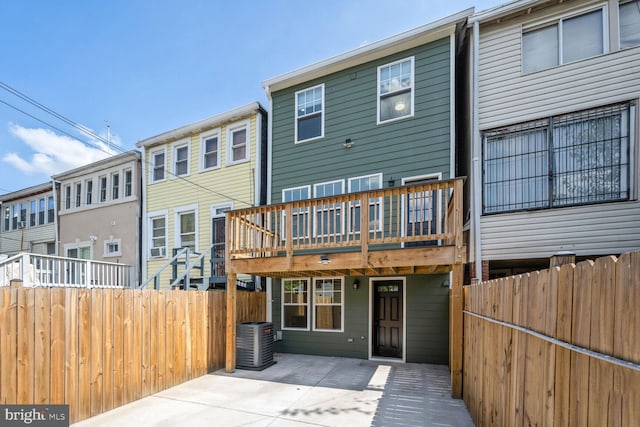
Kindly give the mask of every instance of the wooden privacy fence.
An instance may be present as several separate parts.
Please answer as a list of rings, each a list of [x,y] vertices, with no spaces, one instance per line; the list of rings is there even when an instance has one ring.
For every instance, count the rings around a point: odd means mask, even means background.
[[[494,280],[465,288],[463,398],[477,426],[509,426],[534,425],[557,426],[640,426],[640,282],[640,252],[623,254],[618,260],[612,256],[507,278]]]
[[[71,422],[85,419],[223,367],[225,359],[225,291],[165,291],[117,289],[23,288],[0,288],[0,404],[69,404]],[[237,321],[265,320],[265,293],[237,292]]]

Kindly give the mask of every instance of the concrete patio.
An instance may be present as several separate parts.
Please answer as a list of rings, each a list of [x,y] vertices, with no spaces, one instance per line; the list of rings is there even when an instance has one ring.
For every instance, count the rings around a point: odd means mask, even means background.
[[[262,371],[240,370],[228,374],[220,370],[75,424],[78,427],[106,426],[299,426],[305,425],[326,426],[474,426],[463,401],[450,398],[449,372],[446,366],[379,362],[354,359],[286,354],[275,354],[276,364]]]

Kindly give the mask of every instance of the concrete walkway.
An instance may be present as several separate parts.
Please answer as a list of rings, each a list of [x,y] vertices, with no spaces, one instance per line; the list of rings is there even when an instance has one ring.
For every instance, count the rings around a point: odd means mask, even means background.
[[[75,424],[76,427],[111,426],[277,426],[288,427],[313,425],[318,426],[474,426],[462,400],[450,399],[449,372],[446,366],[377,362],[354,359],[286,354],[275,354],[276,364],[262,371],[238,370],[230,374],[218,371]]]

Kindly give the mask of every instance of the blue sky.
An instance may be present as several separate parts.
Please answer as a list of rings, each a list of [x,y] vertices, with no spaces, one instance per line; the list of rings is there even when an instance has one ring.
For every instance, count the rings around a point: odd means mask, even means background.
[[[158,1],[147,0],[73,1],[24,0],[3,2],[0,6],[0,149],[0,194],[49,181],[51,175],[89,163],[116,152],[133,149],[138,141],[254,101],[268,107],[262,81],[471,7],[479,11],[501,4],[500,0],[420,0],[368,1],[326,0],[318,2],[292,1],[208,1],[204,0]],[[109,125],[112,144],[111,149],[97,139],[86,135],[10,93],[6,86],[14,89],[98,135],[106,137]]]

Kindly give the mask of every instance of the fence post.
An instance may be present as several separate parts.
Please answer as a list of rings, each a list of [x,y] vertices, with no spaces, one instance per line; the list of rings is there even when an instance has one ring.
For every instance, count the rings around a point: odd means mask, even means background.
[[[92,287],[92,265],[91,261],[87,260],[83,262],[85,262],[86,273],[85,271],[85,282],[87,289],[93,288]]]
[[[236,365],[236,272],[228,272],[227,278],[226,295],[226,359],[225,368],[226,372],[234,372]]]
[[[21,257],[20,266],[20,279],[23,285],[31,287],[35,284],[31,279],[30,275],[31,269],[31,255],[28,253],[23,253]]]

